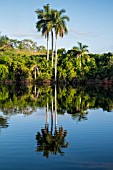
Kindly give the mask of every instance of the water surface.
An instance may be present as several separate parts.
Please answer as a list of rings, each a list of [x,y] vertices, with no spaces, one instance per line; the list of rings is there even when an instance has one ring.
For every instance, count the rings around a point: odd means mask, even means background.
[[[60,169],[64,170],[69,169],[87,170],[88,169],[112,170],[113,168],[113,95],[113,88],[108,89],[96,87],[82,87],[74,88],[70,87],[66,88],[45,87],[29,86],[31,87],[11,86],[0,86],[0,134],[0,169],[3,170],[27,170],[33,170]]]

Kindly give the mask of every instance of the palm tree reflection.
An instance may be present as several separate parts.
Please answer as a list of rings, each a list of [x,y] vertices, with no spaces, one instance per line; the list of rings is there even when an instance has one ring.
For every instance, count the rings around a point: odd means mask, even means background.
[[[64,151],[63,153],[62,148],[67,148],[68,146],[68,142],[66,142],[67,131],[62,128],[64,127],[60,126],[58,129],[57,124],[57,100],[56,85],[55,88],[55,112],[52,111],[54,110],[53,105],[53,96],[52,99],[51,116],[51,127],[50,129],[52,130],[49,130],[49,116],[48,109],[49,105],[48,107],[48,103],[47,101],[46,114],[46,123],[45,128],[41,129],[41,132],[37,132],[36,138],[37,142],[37,151],[39,152],[43,152],[43,156],[47,158],[48,158],[50,154],[56,155],[58,152],[60,155],[64,155]],[[54,126],[53,125],[55,121],[55,126]],[[54,128],[54,130],[53,131],[53,126]],[[55,113],[55,116],[54,114]]]
[[[72,116],[73,119],[76,119],[77,122],[79,122],[89,119],[87,118],[88,112],[83,110],[83,111],[73,113]]]
[[[60,153],[60,155],[64,155],[64,152],[60,149],[63,148],[67,148],[68,144],[68,142],[66,142],[65,138],[67,134],[67,131],[63,130],[63,129],[62,125],[61,127],[58,128],[60,129],[55,129],[54,133],[52,136],[52,132],[48,130],[49,129],[45,127],[44,129],[41,129],[41,134],[39,131],[36,136],[37,142],[37,151],[39,152],[43,152],[43,156],[47,158],[49,157],[49,154],[57,155],[55,154]]]

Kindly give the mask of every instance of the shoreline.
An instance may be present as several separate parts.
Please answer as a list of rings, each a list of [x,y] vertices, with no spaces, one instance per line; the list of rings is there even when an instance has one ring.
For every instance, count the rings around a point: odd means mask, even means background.
[[[26,80],[26,79],[19,81],[12,80],[8,80],[0,81],[0,84],[7,85],[14,85],[19,84],[24,85],[28,85],[32,84],[37,85],[52,85],[57,84],[59,86],[65,85],[65,86],[69,85],[73,86],[84,85],[92,85],[107,86],[111,87],[113,86],[113,82],[112,80],[108,80],[107,78],[103,80],[96,79],[94,80],[95,79],[91,80],[93,79],[85,80],[79,80],[75,79],[70,81],[65,80],[61,81],[62,80],[57,80],[57,82],[56,82],[53,80],[46,79],[44,80],[35,80],[37,81],[31,80]]]

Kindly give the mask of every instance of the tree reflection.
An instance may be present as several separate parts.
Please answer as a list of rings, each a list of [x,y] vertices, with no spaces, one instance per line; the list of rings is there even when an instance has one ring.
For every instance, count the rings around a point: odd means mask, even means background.
[[[7,118],[6,118],[2,116],[0,116],[0,128],[7,128],[8,127]]]
[[[87,116],[88,112],[86,111],[82,111],[84,112],[80,112],[73,114],[72,113],[72,118],[77,120],[77,122],[78,122],[82,121],[87,120]]]
[[[55,107],[52,106],[54,106],[53,101],[53,96],[51,99],[51,128],[50,128],[51,130],[49,131],[49,113],[48,111],[49,107],[48,103],[48,99],[47,97],[46,114],[46,123],[45,128],[41,129],[41,132],[37,132],[36,138],[37,142],[37,151],[39,152],[43,152],[43,156],[47,158],[48,158],[50,154],[56,155],[58,152],[60,155],[64,155],[64,151],[63,153],[62,148],[67,148],[68,144],[68,143],[65,138],[66,138],[67,132],[65,129],[64,131],[62,126],[61,125],[58,129],[57,126],[57,93],[56,84],[55,86],[55,91],[54,89],[55,98],[54,103],[55,101]],[[53,125],[55,122],[54,131],[53,133]],[[53,121],[54,119],[54,122]]]
[[[68,142],[66,142],[66,138],[65,140],[67,133],[67,131],[63,130],[63,129],[62,125],[61,128],[60,126],[58,130],[57,127],[54,132],[54,133],[53,135],[51,130],[50,132],[48,129],[48,127],[45,127],[43,130],[42,128],[40,133],[39,131],[36,136],[37,142],[37,151],[39,152],[43,152],[43,156],[47,158],[48,158],[50,154],[56,155],[58,152],[60,155],[64,155],[64,151],[63,153],[62,148],[67,148],[68,144]]]
[[[35,99],[33,98],[32,91],[32,87],[28,87],[24,85],[8,85],[6,86],[0,86],[0,108],[2,112],[6,115],[12,115],[21,113],[27,115],[31,114],[36,108],[33,102]],[[35,97],[35,94],[34,95]]]
[[[54,112],[55,116],[54,116],[56,124],[57,124],[57,114],[63,114],[67,113],[72,115],[72,117],[77,119],[77,121],[86,120],[87,118],[87,110],[90,109],[96,109],[101,108],[109,112],[113,110],[113,88],[105,87],[107,88],[96,86],[80,86],[74,87],[70,86],[66,87],[53,87],[45,85],[46,86],[31,85],[27,86],[23,85],[18,85],[14,84],[16,85],[10,85],[4,86],[0,85],[0,110],[6,115],[18,114],[21,113],[27,115],[31,114],[35,111],[36,111],[37,107],[42,108],[47,108],[46,113],[48,115],[47,120],[48,122],[49,118],[48,112],[51,110],[52,117],[53,113],[53,109],[54,107]],[[57,95],[57,101],[56,99],[55,95],[56,97]]]

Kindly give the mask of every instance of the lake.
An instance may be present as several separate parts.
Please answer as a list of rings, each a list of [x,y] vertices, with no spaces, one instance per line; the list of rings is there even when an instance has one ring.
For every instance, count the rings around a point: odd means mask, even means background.
[[[85,86],[74,87],[68,86],[69,87],[44,86],[28,85],[30,86],[16,85],[0,85],[0,170],[46,170],[50,169],[59,170],[87,170],[91,169],[102,170],[113,170],[113,87]]]

